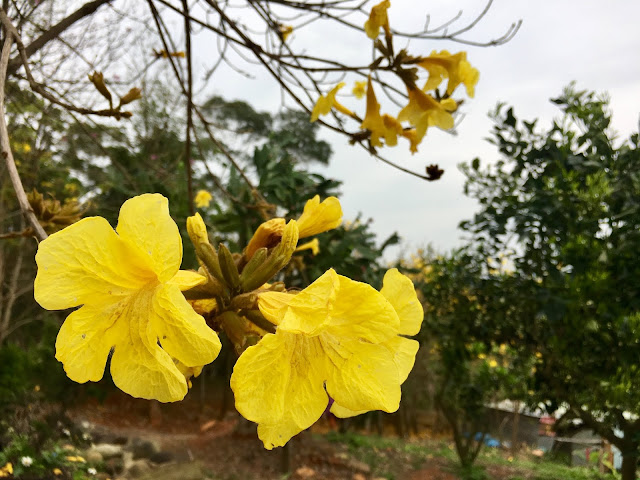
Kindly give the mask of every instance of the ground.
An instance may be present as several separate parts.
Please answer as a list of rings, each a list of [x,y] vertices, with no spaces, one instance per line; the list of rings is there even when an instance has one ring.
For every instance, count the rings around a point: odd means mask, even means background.
[[[334,423],[323,419],[310,431],[304,432],[291,441],[288,453],[285,449],[265,450],[257,438],[254,425],[244,420],[234,412],[228,412],[220,421],[218,409],[204,408],[195,400],[172,405],[161,405],[116,394],[103,403],[91,402],[70,412],[77,422],[87,421],[116,436],[145,438],[161,443],[163,450],[170,452],[176,462],[197,462],[210,480],[373,480],[456,480],[462,477],[457,465],[454,449],[445,440],[430,438],[427,432],[417,438],[401,439],[391,436],[366,435],[354,432],[340,433],[332,429]],[[603,478],[591,470],[564,467],[534,459],[524,450],[514,460],[509,453],[491,449],[484,453],[478,461],[479,467],[467,473],[466,478],[473,480],[489,479],[502,480],[552,480],[561,479],[584,480]],[[181,480],[192,480],[181,475]],[[290,474],[283,473],[288,468]]]

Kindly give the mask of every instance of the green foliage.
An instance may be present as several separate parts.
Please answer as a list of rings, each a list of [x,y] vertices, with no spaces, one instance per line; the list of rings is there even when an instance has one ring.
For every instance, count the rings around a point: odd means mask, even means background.
[[[640,414],[640,378],[637,374],[640,300],[640,262],[636,253],[640,247],[640,152],[637,133],[620,143],[609,129],[611,118],[606,97],[568,87],[561,96],[553,101],[564,113],[546,132],[539,129],[536,122],[519,121],[512,109],[499,105],[494,116],[493,142],[502,154],[501,160],[482,169],[478,160],[461,167],[467,176],[466,192],[480,203],[481,209],[472,221],[463,223],[462,227],[474,237],[477,256],[495,259],[501,252],[511,252],[515,273],[495,280],[495,288],[502,290],[502,303],[486,298],[487,308],[495,312],[496,324],[492,326],[497,336],[510,337],[523,358],[537,353],[534,394],[530,403],[544,402],[549,410],[554,410],[563,402],[568,403],[577,417],[621,449],[635,468],[638,452],[640,425],[622,413]],[[626,438],[621,439],[612,434],[615,427],[622,429]]]
[[[87,470],[93,466],[86,463],[83,459],[79,459],[77,449],[68,449],[68,442],[50,439],[41,445],[34,445],[28,435],[9,433],[8,442],[5,447],[0,449],[0,468],[8,463],[13,464],[13,478],[25,480],[37,480],[45,478],[50,479],[56,478],[55,469],[59,469],[64,478],[72,478],[76,480],[84,480],[92,477]]]

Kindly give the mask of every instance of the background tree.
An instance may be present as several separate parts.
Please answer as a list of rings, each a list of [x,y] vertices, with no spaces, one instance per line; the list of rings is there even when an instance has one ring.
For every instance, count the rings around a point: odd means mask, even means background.
[[[507,279],[509,296],[497,297],[518,311],[520,315],[503,316],[504,322],[498,329],[511,334],[521,350],[537,356],[534,403],[542,401],[550,412],[565,404],[590,428],[619,448],[623,455],[622,475],[625,480],[635,479],[639,452],[640,432],[637,361],[640,353],[639,322],[640,277],[638,259],[640,215],[639,136],[634,133],[627,141],[619,142],[611,130],[607,99],[591,92],[577,91],[571,85],[559,98],[551,100],[563,111],[563,117],[546,130],[540,130],[536,122],[518,121],[512,109],[500,105],[496,112],[493,140],[502,155],[501,160],[482,169],[478,159],[462,168],[467,177],[466,192],[481,203],[480,213],[462,226],[472,235],[480,255],[494,258],[501,252],[512,250],[515,273]]]

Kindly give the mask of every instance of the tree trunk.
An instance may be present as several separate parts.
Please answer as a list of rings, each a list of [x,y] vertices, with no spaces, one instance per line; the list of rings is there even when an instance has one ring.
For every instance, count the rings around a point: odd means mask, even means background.
[[[635,448],[634,451],[625,454],[623,451],[623,458],[622,463],[621,476],[622,480],[635,480],[638,460],[638,452]]]

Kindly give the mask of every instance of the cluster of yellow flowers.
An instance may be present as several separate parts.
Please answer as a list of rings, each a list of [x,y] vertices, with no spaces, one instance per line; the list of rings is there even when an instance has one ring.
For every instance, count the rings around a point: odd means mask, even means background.
[[[395,73],[406,86],[408,97],[408,103],[395,117],[388,114],[380,114],[380,109],[370,76],[367,82],[356,82],[352,92],[358,99],[366,95],[366,111],[363,119],[336,100],[336,93],[346,85],[342,81],[325,95],[320,97],[313,109],[311,117],[312,122],[334,109],[361,122],[360,128],[367,132],[371,147],[380,147],[384,144],[388,146],[397,146],[398,135],[405,138],[410,142],[410,149],[412,153],[416,152],[429,127],[434,126],[444,129],[451,129],[455,125],[452,113],[456,111],[459,105],[451,96],[459,85],[464,85],[468,96],[473,98],[475,86],[479,78],[479,72],[467,62],[466,51],[452,54],[445,50],[438,52],[434,51],[427,57],[412,57],[403,50],[394,56],[393,49],[388,47],[392,44],[392,33],[389,26],[387,10],[390,6],[390,0],[385,0],[372,8],[370,15],[364,26],[366,34],[376,42],[376,46],[384,55],[374,62],[371,69],[377,69],[384,58],[389,59],[389,66],[384,69]],[[428,73],[426,83],[421,88],[416,85],[418,74],[418,66]],[[381,27],[384,31],[387,47],[378,40]],[[446,90],[442,93],[437,90],[444,79],[448,79]],[[408,126],[403,126],[403,122],[408,122]]]
[[[399,407],[400,388],[413,366],[419,343],[405,337],[418,334],[424,314],[411,280],[393,268],[386,273],[381,291],[329,270],[303,291],[290,290],[272,279],[290,260],[301,239],[335,228],[341,223],[342,210],[337,198],[310,199],[298,220],[272,219],[259,226],[243,253],[232,254],[222,243],[217,250],[210,244],[206,226],[198,213],[187,220],[187,227],[201,265],[199,272],[180,270],[183,248],[178,228],[169,215],[168,200],[159,194],[145,194],[124,202],[115,231],[103,217],[87,217],[42,241],[35,259],[39,267],[34,290],[36,301],[46,309],[58,310],[81,306],[67,317],[56,339],[56,356],[71,379],[80,383],[101,380],[109,355],[111,375],[116,386],[133,396],[166,402],[182,400],[190,387],[190,379],[216,358],[222,346],[217,333],[224,331],[240,355],[230,380],[239,413],[258,424],[258,434],[267,449],[282,445],[318,420],[333,398],[332,413],[343,418],[372,410],[394,411]]]

